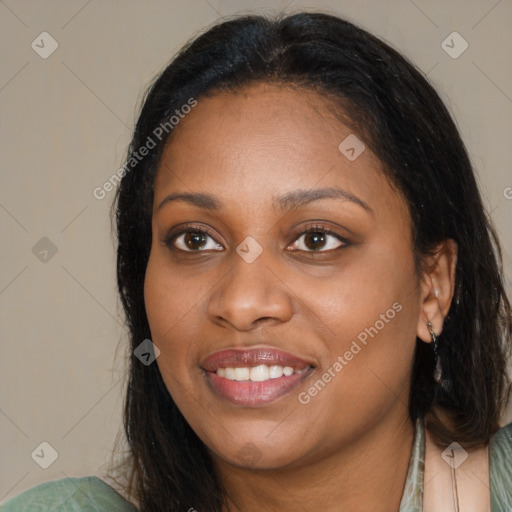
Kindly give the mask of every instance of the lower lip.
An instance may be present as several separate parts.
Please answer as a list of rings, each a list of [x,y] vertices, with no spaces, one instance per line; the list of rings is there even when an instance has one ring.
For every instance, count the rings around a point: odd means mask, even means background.
[[[211,387],[217,394],[231,402],[238,405],[250,407],[258,407],[272,402],[296,389],[312,372],[314,368],[310,368],[302,373],[295,373],[290,376],[285,376],[261,382],[230,380],[219,376],[213,372],[206,372],[207,379]]]

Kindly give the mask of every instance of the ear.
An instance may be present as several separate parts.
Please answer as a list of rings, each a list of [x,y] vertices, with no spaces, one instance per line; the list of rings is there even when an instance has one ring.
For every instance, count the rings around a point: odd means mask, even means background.
[[[451,239],[447,239],[438,245],[433,256],[427,257],[424,263],[424,269],[421,281],[420,308],[420,314],[418,319],[417,336],[423,341],[428,343],[432,341],[427,322],[431,322],[433,332],[438,336],[442,331],[445,318],[449,311],[455,288],[455,273],[457,261],[457,243]]]

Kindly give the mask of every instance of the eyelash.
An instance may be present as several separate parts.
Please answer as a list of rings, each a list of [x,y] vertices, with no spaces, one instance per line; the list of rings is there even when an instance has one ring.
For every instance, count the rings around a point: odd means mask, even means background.
[[[351,245],[349,240],[335,232],[334,230],[327,226],[319,224],[315,224],[307,227],[301,231],[294,237],[293,242],[294,243],[304,235],[311,233],[320,233],[326,235],[330,235],[337,239],[342,245],[334,249],[314,251],[314,250],[307,251],[301,250],[297,250],[293,252],[303,252],[315,254],[320,253],[328,253],[345,248]],[[193,225],[184,225],[179,231],[170,233],[163,241],[170,249],[188,253],[195,253],[208,252],[204,250],[186,250],[175,247],[173,243],[180,235],[191,232],[205,234],[212,238],[217,244],[222,245],[215,239],[215,235],[208,229],[204,227],[199,228]]]

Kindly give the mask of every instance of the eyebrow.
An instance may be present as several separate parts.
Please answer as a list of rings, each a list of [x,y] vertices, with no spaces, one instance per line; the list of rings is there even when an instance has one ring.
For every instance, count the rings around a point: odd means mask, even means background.
[[[273,202],[274,207],[282,211],[291,210],[308,204],[315,201],[326,199],[339,199],[353,203],[372,213],[374,212],[365,202],[352,194],[342,189],[330,187],[310,190],[298,189],[274,198]],[[206,193],[177,193],[168,194],[160,203],[157,208],[157,212],[161,210],[163,206],[172,202],[181,201],[206,210],[217,211],[222,209],[222,204],[220,200],[213,196]]]

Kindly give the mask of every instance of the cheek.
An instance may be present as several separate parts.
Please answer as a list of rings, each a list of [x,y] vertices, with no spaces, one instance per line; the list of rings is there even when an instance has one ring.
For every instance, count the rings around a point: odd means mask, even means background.
[[[327,451],[333,436],[326,434],[325,425],[337,425],[337,438],[348,442],[360,435],[361,431],[376,424],[391,411],[396,411],[405,417],[407,413],[410,384],[410,373],[414,356],[415,332],[412,317],[415,311],[401,301],[388,303],[384,301],[381,308],[372,305],[369,309],[380,314],[369,314],[355,318],[347,312],[346,321],[341,318],[337,325],[337,329],[328,350],[329,357],[316,374],[310,379],[299,400],[304,408],[305,421],[315,423],[308,428],[317,432],[316,439]]]
[[[149,259],[144,282],[144,301],[152,335],[156,339],[173,350],[179,346],[190,344],[198,328],[198,319],[206,308],[207,291],[213,286],[209,279],[200,276],[194,279],[184,278],[185,273],[171,267],[164,251],[158,249],[152,251]],[[181,339],[183,343],[175,343]]]
[[[144,287],[144,300],[153,343],[161,350],[157,362],[163,378],[170,392],[174,396],[181,385],[190,385],[190,373],[196,369],[194,365],[194,340],[198,338],[197,315],[201,314],[201,309],[206,307],[203,300],[197,298],[205,295],[199,290],[184,288],[178,272],[169,271],[159,257],[152,254],[149,260],[146,273]]]
[[[307,295],[310,306],[315,312],[317,318],[329,327],[331,332],[336,334],[335,339],[340,341],[340,349],[344,349],[344,343],[361,335],[359,339],[364,342],[365,338],[372,339],[376,335],[410,340],[410,335],[416,331],[416,319],[420,287],[414,263],[413,255],[404,242],[397,248],[392,248],[387,240],[360,249],[348,258],[335,274],[326,279],[319,280],[314,287],[310,285]],[[334,347],[338,348],[335,340]]]
[[[419,313],[418,300],[419,288],[413,257],[404,245],[403,251],[393,252],[377,247],[364,251],[363,256],[346,267],[334,278],[326,281],[309,296],[309,306],[316,314],[319,326],[327,325],[329,334],[325,339],[327,348],[319,375],[315,376],[306,392],[311,398],[310,406],[320,414],[332,402],[340,406],[333,408],[331,414],[337,417],[353,416],[369,422],[399,400],[406,406],[415,346],[417,318]],[[324,387],[317,379],[330,381]]]

